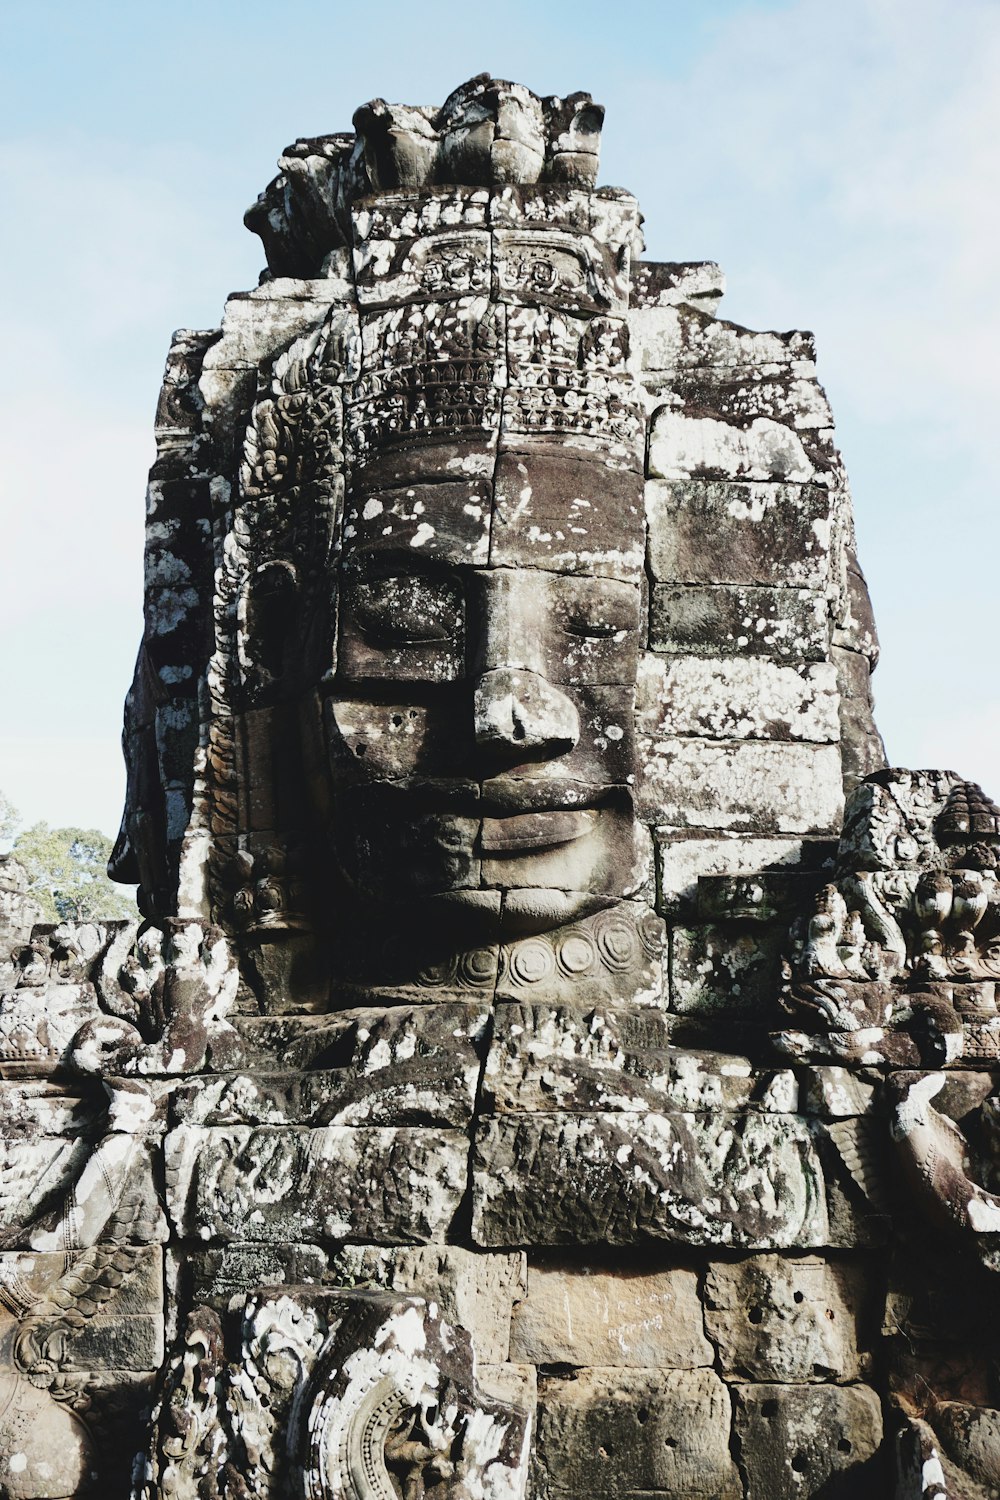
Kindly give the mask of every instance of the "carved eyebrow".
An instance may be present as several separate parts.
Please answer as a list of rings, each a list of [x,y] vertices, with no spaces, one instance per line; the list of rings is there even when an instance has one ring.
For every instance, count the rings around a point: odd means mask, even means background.
[[[459,583],[459,567],[438,557],[427,557],[395,545],[384,547],[367,547],[353,551],[343,559],[342,572],[348,581],[366,580],[397,575],[423,576],[432,579]]]

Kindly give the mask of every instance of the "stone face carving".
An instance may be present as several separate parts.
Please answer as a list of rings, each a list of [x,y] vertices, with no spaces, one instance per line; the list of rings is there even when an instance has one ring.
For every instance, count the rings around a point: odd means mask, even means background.
[[[1000,808],[956,773],[887,770],[871,711],[877,640],[854,544],[849,495],[809,334],[754,333],[718,317],[718,267],[645,262],[636,200],[596,184],[602,111],[586,94],[547,98],[483,74],[434,109],[370,102],[349,133],[296,141],[247,218],[268,258],[259,287],[229,299],[220,329],[177,334],[168,355],[148,497],[144,634],[124,720],[129,792],[113,868],[139,885],[143,924],[14,925],[0,995],[0,1492],[43,1500],[100,1492],[149,1500],[538,1500],[655,1495],[667,1500],[993,1494],[1000,1469],[996,1386],[1000,1080]]]

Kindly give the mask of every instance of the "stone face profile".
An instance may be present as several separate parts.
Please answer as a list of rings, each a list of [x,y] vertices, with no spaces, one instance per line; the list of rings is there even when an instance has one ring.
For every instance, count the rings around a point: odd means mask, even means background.
[[[849,492],[808,334],[755,333],[721,319],[716,266],[645,261],[637,201],[596,183],[603,110],[585,94],[549,99],[483,74],[434,109],[373,102],[356,111],[353,133],[296,141],[246,219],[268,257],[259,287],[229,298],[220,329],[174,335],[160,401],[147,502],[145,628],[124,721],[129,793],[112,872],[139,885],[143,922],[28,927],[13,883],[0,1000],[0,1496],[50,1500],[97,1494],[151,1500],[753,1500],[981,1500],[1000,1493],[1000,1404],[995,1357],[1000,1261],[1000,808],[955,772],[888,769],[871,713],[876,633],[855,549]]]

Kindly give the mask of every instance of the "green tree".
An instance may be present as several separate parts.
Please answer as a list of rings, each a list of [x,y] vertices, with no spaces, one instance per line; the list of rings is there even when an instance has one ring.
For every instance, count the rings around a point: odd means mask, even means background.
[[[136,908],[129,890],[110,881],[105,871],[113,842],[98,830],[74,828],[51,828],[43,821],[21,832],[14,841],[12,853],[28,872],[30,889],[43,908],[43,921],[89,921],[136,917]]]
[[[15,807],[4,794],[0,791],[0,848],[8,848],[14,839],[16,830],[20,823],[20,817]]]

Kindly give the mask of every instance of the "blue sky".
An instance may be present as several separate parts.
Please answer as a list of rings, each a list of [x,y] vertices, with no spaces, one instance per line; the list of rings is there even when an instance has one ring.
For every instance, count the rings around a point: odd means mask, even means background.
[[[493,7],[439,3],[176,0],[170,5],[7,3],[0,70],[0,168],[7,226],[2,246],[2,588],[0,786],[27,818],[116,829],[122,786],[118,746],[120,715],[140,629],[143,496],[156,395],[171,329],[216,324],[227,292],[255,284],[263,257],[240,219],[294,137],[348,128],[355,106],[373,97],[438,104],[457,83],[483,69],[552,94],[586,88],[606,106],[602,178],[639,194],[651,258],[719,260],[729,277],[724,314],[754,327],[812,328],[852,482],[860,542],[882,636],[883,660],[875,679],[880,724],[895,764],[952,766],[1000,796],[1000,690],[996,656],[1000,352],[1000,3],[996,0],[633,0],[628,6],[515,0]]]

